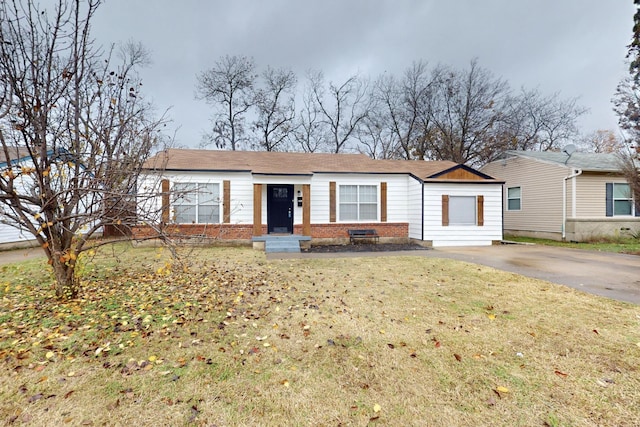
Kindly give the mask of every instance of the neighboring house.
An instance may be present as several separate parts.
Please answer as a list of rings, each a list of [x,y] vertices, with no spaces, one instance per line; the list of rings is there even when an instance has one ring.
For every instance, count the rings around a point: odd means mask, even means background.
[[[36,243],[34,236],[29,231],[18,228],[13,225],[13,221],[5,216],[3,212],[6,208],[0,204],[0,248],[8,248],[35,245]],[[26,162],[31,165],[30,158],[26,150],[22,148],[11,148],[9,151],[9,158],[5,155],[4,151],[0,150],[0,174],[6,174],[10,170]],[[16,185],[25,185],[22,181],[22,176]]]
[[[448,162],[375,160],[361,154],[253,152],[171,149],[158,154],[146,163],[150,178],[140,183],[140,189],[154,187],[164,194],[156,199],[156,206],[140,208],[163,210],[163,221],[173,233],[233,240],[249,240],[268,234],[294,234],[310,237],[315,244],[349,242],[349,229],[374,229],[383,241],[418,241],[425,245],[442,246],[467,245],[489,245],[502,239],[502,182],[466,166]],[[150,227],[141,226],[137,230],[137,236],[151,235]]]
[[[614,236],[640,232],[640,208],[633,198],[629,185],[620,172],[620,159],[616,154],[586,153],[575,152],[570,155],[564,152],[506,151],[500,158],[482,167],[481,171],[505,182],[504,193],[504,233],[509,234],[573,241],[583,241],[604,236]]]

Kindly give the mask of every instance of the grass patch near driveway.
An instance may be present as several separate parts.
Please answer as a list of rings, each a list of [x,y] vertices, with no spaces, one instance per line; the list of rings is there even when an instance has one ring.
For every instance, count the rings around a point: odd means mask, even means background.
[[[586,242],[578,242],[558,241],[549,239],[545,239],[517,236],[505,236],[505,240],[518,242],[561,247],[579,249],[618,253],[622,253],[636,255],[640,255],[640,238],[634,237],[624,237],[610,238],[608,237],[594,238]]]
[[[55,301],[43,260],[0,266],[0,423],[35,425],[469,425],[640,425],[640,307],[593,296],[564,287],[472,264],[436,258],[403,256],[266,261],[264,253],[239,248],[186,249],[182,263],[173,263],[162,250],[149,248],[122,249],[117,258],[98,255],[83,262],[86,279],[81,300],[64,303]]]

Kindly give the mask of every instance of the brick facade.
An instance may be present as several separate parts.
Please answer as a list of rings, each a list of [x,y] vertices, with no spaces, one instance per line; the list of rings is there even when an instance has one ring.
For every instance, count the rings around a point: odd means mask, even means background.
[[[225,240],[251,240],[253,231],[253,224],[174,224],[167,226],[166,233],[173,238],[183,238],[198,237]],[[408,239],[408,223],[332,223],[330,224],[311,224],[311,239],[348,239],[348,229],[375,229],[381,238],[395,238]],[[138,226],[133,229],[133,238],[146,238],[153,237],[154,233],[153,228],[146,226]],[[294,228],[294,234],[302,235],[303,224],[296,224]],[[262,235],[267,235],[267,225],[262,225]]]

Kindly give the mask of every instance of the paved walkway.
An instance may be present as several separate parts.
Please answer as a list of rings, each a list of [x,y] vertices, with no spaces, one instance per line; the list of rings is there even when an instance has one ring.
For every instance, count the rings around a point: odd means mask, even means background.
[[[37,258],[44,258],[45,256],[44,251],[38,247],[23,249],[10,250],[6,251],[0,251],[0,265],[23,261],[25,260]]]
[[[538,245],[497,245],[483,247],[462,247],[440,248],[428,250],[380,253],[376,252],[364,253],[314,253],[292,254],[271,254],[268,258],[320,258],[343,257],[381,256],[399,255],[447,258],[489,266],[500,270],[507,271],[564,285],[590,293],[640,305],[640,256],[553,247]]]

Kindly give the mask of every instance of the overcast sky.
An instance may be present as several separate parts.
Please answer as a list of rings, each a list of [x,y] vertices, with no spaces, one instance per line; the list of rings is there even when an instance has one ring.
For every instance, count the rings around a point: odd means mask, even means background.
[[[178,128],[175,141],[182,146],[197,147],[210,123],[212,107],[194,98],[196,74],[212,66],[223,54],[252,56],[260,69],[267,66],[292,68],[301,86],[307,69],[321,69],[327,78],[338,83],[357,72],[374,78],[385,71],[398,75],[414,61],[423,60],[432,65],[440,63],[464,69],[475,56],[482,67],[507,80],[513,88],[538,88],[545,94],[560,92],[562,98],[579,97],[579,103],[590,110],[579,123],[584,133],[599,129],[617,129],[617,121],[610,102],[618,82],[627,72],[625,57],[633,26],[634,0],[269,0],[105,0],[93,21],[93,35],[100,44],[132,40],[141,42],[151,51],[153,64],[141,72],[146,95],[160,112],[168,108],[173,128]]]

